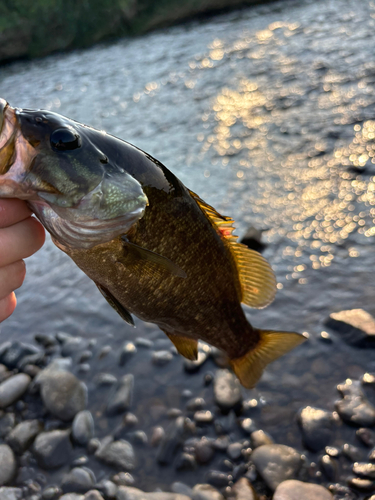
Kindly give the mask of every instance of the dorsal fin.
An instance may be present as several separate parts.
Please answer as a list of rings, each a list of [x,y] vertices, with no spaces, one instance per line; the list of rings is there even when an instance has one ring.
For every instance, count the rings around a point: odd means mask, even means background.
[[[193,192],[189,190],[189,193],[196,202],[204,214],[209,220],[220,236],[228,246],[235,261],[241,286],[242,295],[241,300],[246,305],[256,308],[262,308],[267,306],[273,301],[276,291],[276,279],[271,267],[265,258],[257,252],[237,242],[237,237],[233,233],[235,228],[233,219],[219,214],[213,207],[209,205]]]

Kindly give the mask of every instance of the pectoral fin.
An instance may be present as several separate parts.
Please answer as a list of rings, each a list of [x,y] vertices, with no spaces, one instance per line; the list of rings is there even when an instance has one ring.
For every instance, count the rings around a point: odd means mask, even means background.
[[[121,317],[125,321],[132,326],[135,327],[134,321],[131,315],[122,305],[106,288],[99,284],[95,282],[99,290],[103,296],[111,306]]]
[[[169,259],[149,250],[132,243],[127,240],[126,236],[123,236],[122,238],[132,259],[143,260],[167,271],[171,274],[183,278],[187,278],[186,273],[177,265]]]
[[[193,361],[197,360],[198,354],[198,344],[197,340],[175,334],[169,333],[165,331],[164,332],[169,338],[175,346],[177,350],[181,355],[190,360]]]
[[[260,378],[266,366],[306,340],[305,336],[295,333],[258,330],[260,337],[259,343],[256,347],[240,358],[230,360],[234,371],[243,386],[247,388],[253,388]]]

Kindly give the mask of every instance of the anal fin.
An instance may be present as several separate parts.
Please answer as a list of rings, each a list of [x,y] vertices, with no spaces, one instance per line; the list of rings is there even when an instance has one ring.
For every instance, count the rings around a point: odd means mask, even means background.
[[[104,287],[96,282],[95,283],[96,285],[103,296],[111,306],[121,317],[125,321],[132,326],[135,327],[134,321],[131,315],[117,299]]]
[[[245,355],[239,358],[231,360],[231,364],[234,371],[241,383],[246,388],[253,388],[260,378],[266,366],[306,340],[306,337],[297,333],[257,330],[261,336],[258,344],[255,348],[251,350]]]
[[[198,354],[198,344],[197,340],[171,333],[164,331],[164,332],[169,338],[175,346],[177,350],[181,355],[190,360],[193,361],[197,360]]]

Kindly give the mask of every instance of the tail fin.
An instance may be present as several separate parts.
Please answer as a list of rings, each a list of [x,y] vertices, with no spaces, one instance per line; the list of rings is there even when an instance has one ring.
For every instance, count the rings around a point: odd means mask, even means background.
[[[253,388],[260,378],[266,366],[306,340],[308,338],[303,335],[295,333],[274,331],[258,330],[260,337],[259,343],[256,347],[240,358],[231,360],[231,364],[234,371],[241,383],[246,388]]]

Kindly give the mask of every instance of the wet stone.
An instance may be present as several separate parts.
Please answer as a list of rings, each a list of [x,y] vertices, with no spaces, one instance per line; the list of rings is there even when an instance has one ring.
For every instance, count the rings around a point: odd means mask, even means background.
[[[0,499],[3,500],[23,500],[23,492],[21,488],[11,487],[0,487]]]
[[[333,458],[335,458],[339,457],[340,453],[340,451],[338,448],[330,446],[326,446],[325,449],[325,453],[329,456]]]
[[[76,443],[82,446],[86,446],[86,445],[94,435],[94,421],[92,415],[90,411],[84,410],[85,411],[78,412],[74,418],[72,426],[72,437]]]
[[[309,483],[302,482],[297,480],[286,480],[277,487],[272,500],[333,500],[332,493],[324,487],[320,485]]]
[[[84,500],[104,500],[103,496],[102,496],[98,490],[89,490],[84,496]]]
[[[360,450],[356,447],[347,443],[342,446],[342,451],[343,455],[351,461],[354,462],[360,460],[361,456],[361,454]]]
[[[87,344],[85,340],[80,337],[73,337],[66,339],[63,343],[61,350],[61,355],[65,357],[72,356],[74,356],[77,352],[81,351],[85,348]]]
[[[198,484],[196,485],[195,485],[192,491],[192,500],[224,500],[224,498],[219,491],[210,485],[208,484]]]
[[[155,492],[146,493],[136,488],[132,487],[120,486],[116,496],[116,500],[190,500],[190,498],[185,495],[182,495],[177,493]]]
[[[343,395],[343,399],[335,402],[335,407],[340,417],[345,421],[353,425],[364,427],[371,427],[375,425],[375,407],[369,402],[360,388],[359,382],[354,382],[350,381],[350,383],[341,384],[337,386],[338,391]]]
[[[234,494],[234,499],[232,500],[257,500],[257,495],[254,489],[248,479],[244,478],[240,478],[234,485],[232,489],[232,490]]]
[[[55,431],[44,432],[38,435],[34,442],[33,450],[36,458],[40,466],[45,469],[50,469],[57,468],[69,462],[71,458],[72,450],[72,446],[70,440],[70,432],[65,430],[53,430]]]
[[[101,387],[102,386],[109,386],[114,384],[117,383],[117,379],[114,375],[107,373],[99,373],[95,378],[95,382],[97,386]]]
[[[323,455],[319,461],[321,469],[327,479],[332,482],[336,481],[338,478],[338,465],[336,460],[332,458],[328,455]]]
[[[130,473],[126,472],[120,472],[112,477],[114,484],[119,486],[121,485],[125,486],[129,486],[134,485],[135,481],[133,477]]]
[[[4,438],[13,428],[15,425],[15,414],[13,413],[5,413],[0,419],[0,438]]]
[[[354,309],[352,310],[346,310],[331,314],[325,323],[329,327],[340,333],[340,336],[350,345],[361,347],[375,347],[375,320],[369,313],[362,309]]]
[[[198,355],[196,360],[192,360],[184,359],[184,365],[185,371],[189,373],[193,373],[197,372],[206,361],[208,357],[206,352],[200,351],[198,351]]]
[[[128,433],[128,437],[131,442],[136,445],[143,445],[147,444],[148,440],[147,436],[145,432],[140,430],[138,430],[131,433]]]
[[[360,463],[356,462],[353,466],[353,473],[359,476],[367,478],[374,480],[375,478],[375,464],[369,463]]]
[[[205,407],[206,404],[204,399],[202,398],[191,398],[186,404],[186,409],[189,411],[193,411],[193,412],[201,410]]]
[[[43,490],[42,497],[43,500],[54,500],[59,499],[62,494],[62,489],[56,486],[49,486]]]
[[[48,368],[39,375],[38,379],[41,385],[41,394],[43,402],[47,409],[55,416],[64,421],[69,421],[73,419],[78,412],[84,410],[87,402],[87,386],[71,373],[67,371],[51,369]]]
[[[120,414],[130,409],[132,401],[134,381],[134,376],[131,374],[127,374],[122,377],[117,388],[114,393],[110,396],[108,401],[106,411],[109,416]]]
[[[250,418],[246,418],[241,421],[241,427],[245,432],[246,433],[250,434],[254,432],[256,429],[256,427],[254,421]],[[270,444],[272,443],[267,443]]]
[[[109,437],[103,440],[100,447],[95,453],[95,457],[99,460],[107,464],[123,470],[130,470],[134,469],[135,465],[135,457],[133,448],[131,444],[127,441],[123,440],[113,441],[113,438]]]
[[[79,493],[85,493],[91,489],[92,489],[95,484],[96,480],[94,473],[89,469],[85,467],[76,467],[64,476],[62,480],[61,486],[64,493],[72,492]]]
[[[194,417],[193,417],[195,422],[198,424],[207,424],[212,423],[213,419],[214,419],[213,414],[209,411],[208,410],[206,411],[203,410],[195,412]]]
[[[141,337],[140,337],[135,340],[135,344],[139,347],[146,348],[152,348],[154,344],[154,343],[152,340]]]
[[[169,408],[166,414],[168,418],[173,419],[174,419],[181,416],[184,413],[178,408]]]
[[[0,486],[5,485],[10,482],[15,475],[16,474],[17,466],[16,460],[14,454],[12,450],[9,446],[5,444],[0,444]]]
[[[215,451],[212,444],[212,441],[207,439],[206,437],[202,437],[195,445],[195,457],[198,463],[202,464],[207,463],[212,460],[213,457],[215,453]]]
[[[307,406],[300,411],[298,417],[298,421],[301,429],[303,441],[306,447],[313,451],[318,451],[323,449],[329,442],[332,436],[334,420],[332,415],[330,412],[317,408]]]
[[[242,456],[241,453],[243,446],[243,444],[238,442],[230,443],[226,451],[231,460],[237,460]]]
[[[18,424],[8,435],[6,439],[7,444],[12,448],[15,453],[20,454],[24,453],[31,445],[38,434],[42,431],[43,427],[42,423],[37,420],[27,420]]]
[[[195,458],[192,454],[184,452],[185,453],[181,453],[176,462],[176,469],[182,471],[195,470],[197,467],[197,463]]]
[[[371,450],[368,456],[369,460],[371,461],[375,461],[375,448],[372,450]]]
[[[120,355],[119,360],[119,366],[123,366],[136,354],[137,350],[136,346],[131,342],[128,342],[123,345]]]
[[[105,498],[111,498],[109,499],[115,498],[118,487],[117,486],[113,481],[107,480],[103,480],[96,484],[96,488],[103,494]]]
[[[85,500],[83,495],[76,493],[67,493],[63,495],[58,499],[61,500]]]
[[[295,478],[301,467],[302,463],[302,459],[300,454],[292,448],[281,444],[271,444],[269,445],[264,445],[254,450],[251,456],[252,461],[267,485],[271,490],[275,490],[280,483],[286,480]]]
[[[274,444],[274,441],[272,437],[267,433],[262,430],[257,430],[253,432],[252,432],[250,437],[251,439],[251,445],[254,449],[266,444]]]
[[[374,447],[375,445],[375,432],[369,429],[365,428],[361,428],[356,431],[356,435],[357,437],[365,446],[370,447]]]
[[[26,356],[35,354],[40,352],[39,348],[33,345],[22,343],[17,341],[13,341],[9,347],[2,355],[0,353],[0,362],[2,363],[10,369],[16,368],[21,359]]]
[[[20,399],[29,387],[31,380],[30,376],[23,373],[20,373],[9,378],[0,384],[0,408],[5,408],[11,405]]]
[[[164,427],[158,426],[153,428],[150,442],[151,444],[151,446],[157,446],[165,436],[165,432],[163,428]]]
[[[232,479],[232,476],[223,472],[215,470],[210,470],[206,475],[206,482],[217,488],[222,488],[228,486],[228,485]]]
[[[169,351],[165,350],[161,350],[159,351],[154,351],[152,355],[152,362],[157,366],[163,366],[170,362],[173,358],[173,354]]]
[[[214,383],[214,394],[215,402],[223,412],[228,412],[232,409],[240,409],[242,402],[242,398],[240,382],[233,373],[226,369],[221,369],[216,372]]]
[[[182,417],[178,417],[168,428],[164,438],[161,440],[157,454],[157,461],[161,464],[167,464],[171,463],[178,450],[181,448],[183,441],[189,437],[194,430],[192,423],[189,419]]]
[[[181,494],[190,497],[192,496],[192,488],[191,488],[187,485],[185,483],[179,482],[174,482],[171,486],[172,491],[175,493]]]
[[[371,492],[375,490],[375,483],[369,479],[360,478],[354,477],[356,478],[349,478],[348,483],[348,485],[352,488],[353,488],[362,492]]]
[[[71,466],[74,467],[80,467],[86,465],[89,461],[88,457],[84,455],[81,456],[75,459],[71,462]]]

